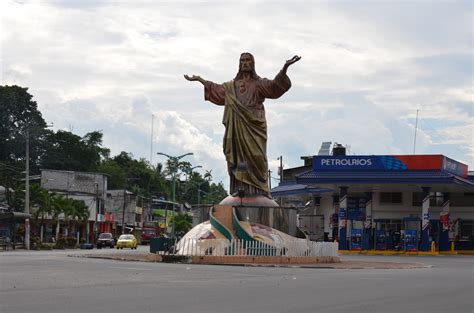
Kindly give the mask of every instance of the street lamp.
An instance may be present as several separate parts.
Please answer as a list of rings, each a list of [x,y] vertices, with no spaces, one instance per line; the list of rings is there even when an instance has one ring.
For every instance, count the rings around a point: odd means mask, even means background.
[[[280,168],[279,166],[278,171],[280,178],[280,183],[284,182],[283,181],[283,157],[281,156],[276,159],[280,161]]]
[[[198,168],[202,168],[202,166],[200,165],[198,165],[193,167],[187,168],[185,169],[186,179],[187,182],[188,180],[189,177],[188,176],[192,174],[193,170]]]
[[[170,161],[170,166],[172,163],[172,183],[173,181],[172,188],[172,194],[173,200],[172,198],[173,205],[172,203],[173,208],[172,221],[172,237],[175,237],[175,213],[176,191],[176,180],[178,169],[179,160],[186,156],[193,155],[193,153],[188,153],[178,156],[171,156],[167,154],[159,152],[157,152],[157,155],[161,155],[167,157]]]
[[[139,180],[139,178],[135,177],[127,177],[126,179],[125,177],[124,190],[123,198],[122,217],[122,234],[126,233],[125,232],[125,219],[126,201],[127,191],[128,181],[135,180]],[[130,219],[130,215],[129,213],[127,218],[128,220]]]
[[[206,203],[209,204],[210,199],[219,193],[218,189],[211,192],[207,192],[203,190],[199,189],[201,190],[199,192],[204,194],[203,197],[204,198],[206,198]]]
[[[200,165],[196,165],[198,166],[195,166],[189,169],[189,172],[191,172],[195,169],[198,168],[202,168],[202,166]]]

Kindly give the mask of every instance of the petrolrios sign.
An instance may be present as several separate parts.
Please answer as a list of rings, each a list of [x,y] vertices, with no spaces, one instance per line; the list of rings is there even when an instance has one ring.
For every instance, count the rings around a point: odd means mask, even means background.
[[[400,170],[444,170],[460,176],[467,177],[467,165],[461,163],[441,155],[388,155],[376,156],[373,155],[369,156],[314,156],[313,161],[313,169],[316,170]]]

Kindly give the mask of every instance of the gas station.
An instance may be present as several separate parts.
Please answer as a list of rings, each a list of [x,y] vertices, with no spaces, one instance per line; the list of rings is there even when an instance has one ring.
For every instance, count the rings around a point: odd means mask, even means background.
[[[468,171],[467,165],[442,155],[318,155],[310,157],[302,157],[306,166],[284,170],[285,183],[271,190],[273,197],[284,197],[285,190],[291,190],[296,186],[303,186],[308,192],[301,192],[298,196],[305,199],[312,198],[317,214],[324,216],[324,230],[327,240],[339,242],[339,250],[390,250],[412,252],[447,251],[454,250],[474,250],[474,175]]]

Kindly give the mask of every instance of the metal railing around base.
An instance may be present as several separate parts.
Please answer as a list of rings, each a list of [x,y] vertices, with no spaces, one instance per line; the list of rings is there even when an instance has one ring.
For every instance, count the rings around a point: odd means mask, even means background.
[[[207,239],[201,240],[188,238],[184,238],[177,243],[175,250],[175,254],[189,256],[202,256],[206,255],[219,256],[225,256],[229,255],[236,256],[273,256],[300,257],[304,256],[309,257],[338,257],[338,247],[337,243],[331,242],[314,242],[301,239],[279,243],[274,243],[270,244],[259,241],[250,241],[239,239],[228,240],[226,239]]]

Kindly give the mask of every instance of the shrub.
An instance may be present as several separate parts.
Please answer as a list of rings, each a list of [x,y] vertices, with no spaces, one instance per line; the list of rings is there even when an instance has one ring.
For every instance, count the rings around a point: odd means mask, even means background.
[[[52,249],[51,246],[46,244],[42,242],[39,236],[32,236],[30,242],[30,249],[37,250],[50,250]]]
[[[68,238],[61,237],[63,238],[59,238],[59,239],[56,243],[53,248],[56,249],[75,248],[77,248],[77,242],[76,238],[72,237],[66,237]]]

